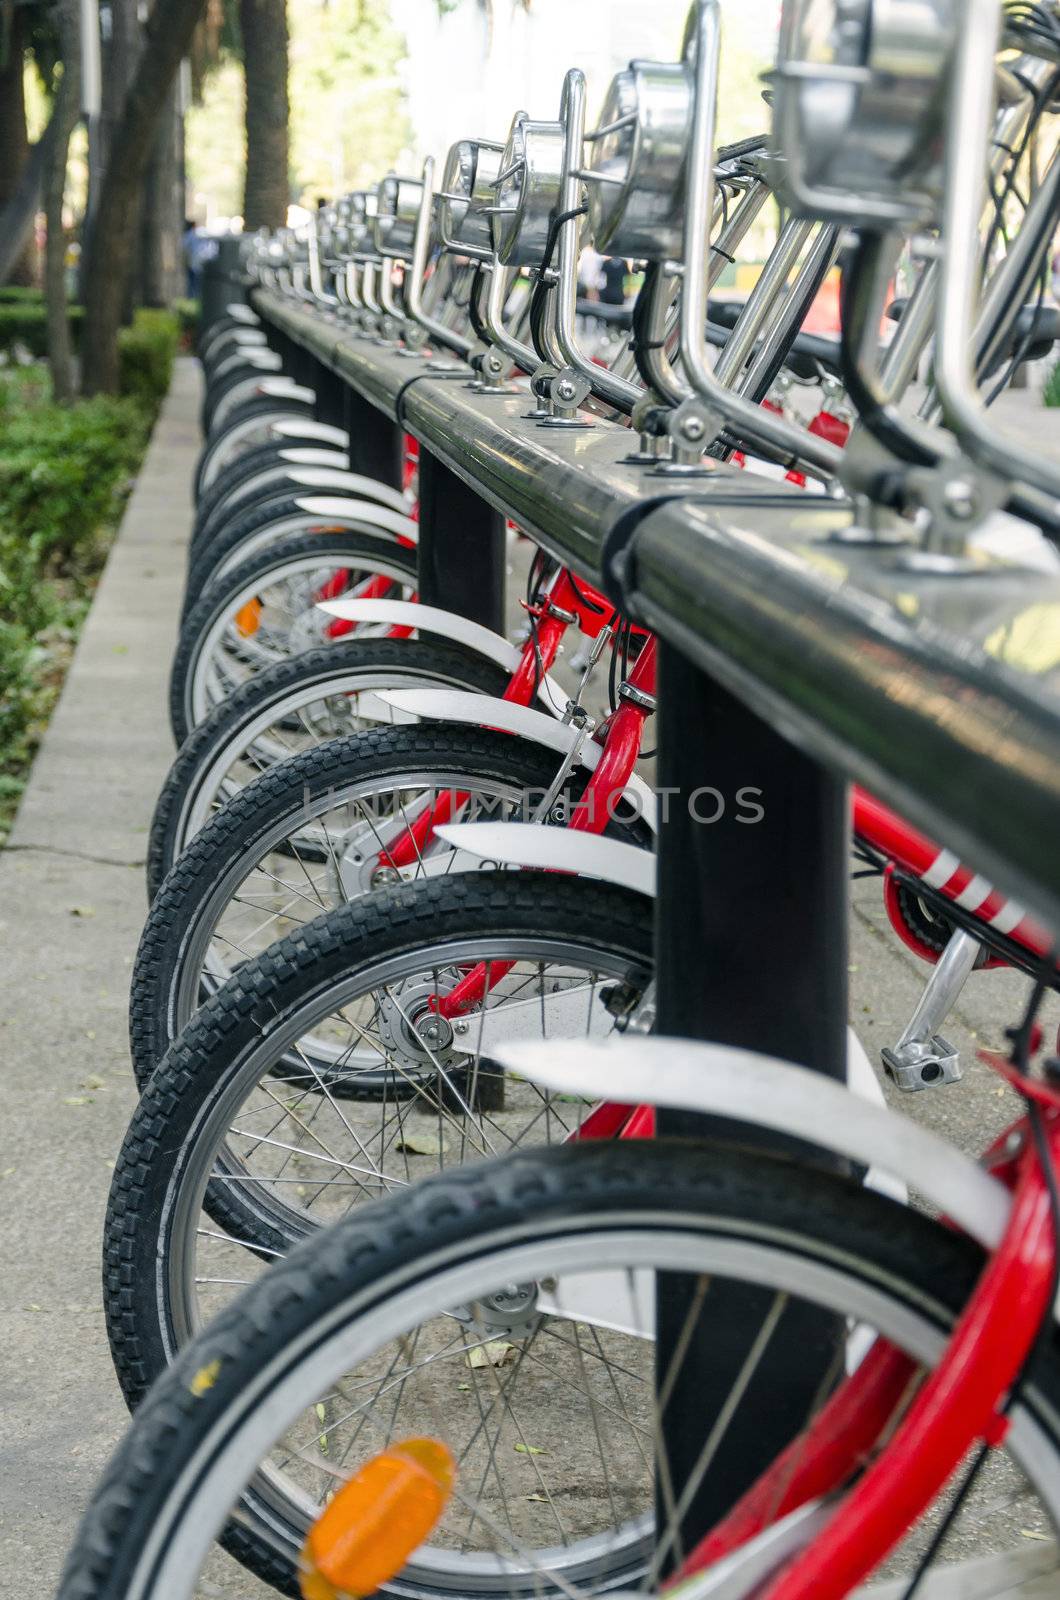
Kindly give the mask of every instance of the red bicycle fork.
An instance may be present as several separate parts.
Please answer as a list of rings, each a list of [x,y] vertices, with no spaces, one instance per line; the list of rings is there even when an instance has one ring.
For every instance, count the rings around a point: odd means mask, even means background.
[[[624,793],[634,769],[641,747],[644,724],[653,711],[656,671],[655,639],[648,637],[643,644],[639,656],[620,692],[623,700],[605,726],[603,753],[569,822],[570,830],[598,835],[604,831]],[[511,962],[479,963],[448,994],[434,998],[431,1008],[446,1018],[457,1017],[482,1001],[488,991],[515,965]]]
[[[528,706],[543,678],[555,662],[568,628],[573,622],[586,621],[583,596],[566,571],[559,571],[547,599],[530,609],[536,624],[502,698],[519,706]],[[468,795],[449,791],[424,809],[387,850],[379,851],[379,867],[415,867],[432,835],[468,802]]]

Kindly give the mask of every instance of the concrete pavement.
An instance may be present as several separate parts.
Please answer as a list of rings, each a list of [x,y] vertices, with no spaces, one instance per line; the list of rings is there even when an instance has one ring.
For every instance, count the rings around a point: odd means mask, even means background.
[[[150,812],[173,752],[164,703],[190,522],[190,478],[198,448],[198,373],[191,360],[182,360],[130,502],[0,866],[0,1418],[0,1596],[50,1595],[81,1510],[126,1418],[109,1359],[101,1310],[100,1239],[111,1170],[134,1100],[126,1027],[128,974],[146,910],[143,865]]]

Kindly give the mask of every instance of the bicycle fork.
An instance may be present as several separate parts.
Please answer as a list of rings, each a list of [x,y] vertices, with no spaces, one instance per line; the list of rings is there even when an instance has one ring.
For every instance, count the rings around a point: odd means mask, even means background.
[[[644,724],[654,709],[656,646],[653,638],[647,638],[631,672],[619,691],[620,705],[607,724],[603,753],[568,824],[573,831],[600,834],[606,828],[633,772],[641,747]],[[434,997],[430,1007],[446,1019],[457,1017],[482,1002],[487,992],[511,970],[513,962],[478,963],[448,994]]]

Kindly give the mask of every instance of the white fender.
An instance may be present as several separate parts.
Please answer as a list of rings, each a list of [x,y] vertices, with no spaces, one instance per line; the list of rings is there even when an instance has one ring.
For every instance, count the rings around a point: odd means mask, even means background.
[[[405,514],[374,501],[337,496],[310,496],[296,499],[295,503],[300,509],[313,515],[338,521],[368,522],[396,537],[400,536],[414,544],[418,542],[418,525]]]
[[[230,317],[249,326],[260,326],[260,319],[251,307],[241,302],[237,302],[226,305],[225,314]]]
[[[423,605],[416,602],[341,598],[318,603],[320,609],[341,620],[376,623],[407,627],[448,638],[493,661],[510,673],[514,673],[521,660],[521,651],[502,636],[482,625],[441,608]],[[559,715],[566,704],[567,696],[558,683],[547,674],[539,689],[539,697]]]
[[[315,439],[323,443],[329,443],[347,450],[349,443],[349,435],[345,430],[309,418],[301,419],[288,418],[279,420],[272,425],[271,431],[279,438]]]
[[[597,878],[654,898],[656,891],[656,860],[653,852],[621,841],[540,824],[512,823],[474,823],[440,825],[437,834],[464,854],[506,865],[561,871]],[[880,1082],[856,1033],[848,1029],[847,1087],[862,1099],[882,1107],[886,1104]],[[904,1190],[883,1180],[873,1185],[899,1199],[905,1199]],[[392,692],[377,696],[383,704],[396,698]]]
[[[379,697],[396,708],[433,721],[448,721],[498,729],[526,738],[558,753],[570,751],[574,730],[554,716],[524,705],[467,691],[426,689],[385,691]],[[632,774],[624,790],[625,797],[654,832],[656,828],[656,807],[654,792],[638,775]],[[603,747],[586,738],[579,754],[579,764],[592,772],[603,755]],[[552,680],[547,680],[560,698],[557,704],[564,705],[567,697]]]
[[[346,454],[342,451],[315,446],[285,446],[276,455],[277,464],[289,462],[297,466],[310,467],[326,467],[346,472]]]
[[[412,502],[403,492],[370,477],[351,471],[344,465],[336,465],[330,462],[316,463],[309,462],[290,474],[291,480],[308,489],[331,490],[373,498],[407,515]]]
[[[286,376],[275,377],[266,377],[261,379],[258,385],[259,392],[268,397],[279,397],[299,400],[311,404],[315,399],[315,391]]]
[[[315,392],[297,384],[285,375],[248,375],[246,379],[225,393],[218,403],[211,424],[211,439],[223,433],[226,420],[236,408],[248,400],[259,398],[296,401],[311,404],[315,399]]]
[[[241,367],[258,371],[282,372],[282,361],[279,355],[266,347],[238,345],[220,360],[211,376],[211,384],[215,386],[226,373]]]
[[[654,852],[612,838],[572,831],[566,828],[530,823],[483,823],[446,824],[435,829],[438,836],[464,854],[501,865],[559,871],[599,879],[653,898],[655,893],[656,867]]]
[[[262,329],[251,326],[243,326],[238,328],[227,328],[208,333],[203,343],[203,350],[207,353],[224,342],[248,348],[261,348],[267,344],[267,336]]]
[[[642,1036],[624,1039],[496,1043],[490,1054],[505,1066],[548,1089],[632,1105],[649,1104],[723,1116],[802,1139],[915,1187],[942,1213],[987,1249],[994,1250],[1003,1235],[1012,1201],[1005,1187],[968,1157],[928,1130],[808,1069],[751,1051],[694,1041]]]

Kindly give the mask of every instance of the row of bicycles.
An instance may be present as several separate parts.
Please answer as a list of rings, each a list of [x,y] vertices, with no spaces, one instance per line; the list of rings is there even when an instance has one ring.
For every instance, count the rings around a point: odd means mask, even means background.
[[[521,395],[526,440],[622,432],[646,499],[726,489],[850,511],[837,540],[881,550],[912,575],[1058,569],[1060,470],[994,426],[985,406],[1060,336],[1043,288],[1059,213],[1060,6],[987,0],[784,4],[768,134],[725,148],[715,142],[722,8],[695,0],[679,61],[630,63],[590,129],[583,74],[569,72],[556,120],[517,115],[506,142],[466,139],[416,179],[391,176],[326,208],[309,228],[245,242],[245,297],[202,332],[204,439],[169,712],[178,750],[150,826],[147,919],[131,979],[130,1036],[140,1099],[114,1170],[103,1251],[107,1333],[132,1422],[87,1511],[60,1584],[61,1600],[174,1600],[265,1585],[290,1596],[580,1596],[678,1591],[688,1599],[1053,1594],[1060,1569],[1060,1357],[1056,1329],[1060,1069],[1037,1013],[1059,978],[1051,932],[1026,908],[867,791],[853,793],[852,874],[876,874],[893,929],[925,962],[925,990],[906,1028],[874,1064],[851,1033],[846,1084],[754,1051],[662,1037],[656,1029],[655,842],[668,821],[650,782],[658,641],[622,603],[509,526],[507,560],[523,587],[516,626],[505,632],[420,600],[419,446],[399,429],[375,462],[269,312],[276,307],[480,397]],[[1023,1097],[1023,1115],[977,1162],[884,1105],[880,1078],[907,1092],[958,1084],[962,1065],[942,1030],[972,971],[991,965],[1025,974],[1029,999],[992,1066]],[[640,286],[628,317],[578,304],[577,261],[584,242],[637,263]],[[724,269],[774,214],[768,259],[745,301],[717,296]],[[705,827],[720,797],[749,830],[765,816],[770,794],[750,782],[732,797],[678,796]],[[837,266],[842,279],[840,336],[805,331],[811,308]],[[729,1446],[780,1426],[785,1446],[746,1470]],[[715,1137],[666,1137],[667,1110],[714,1117]],[[487,579],[471,563],[460,576],[470,597]]]

